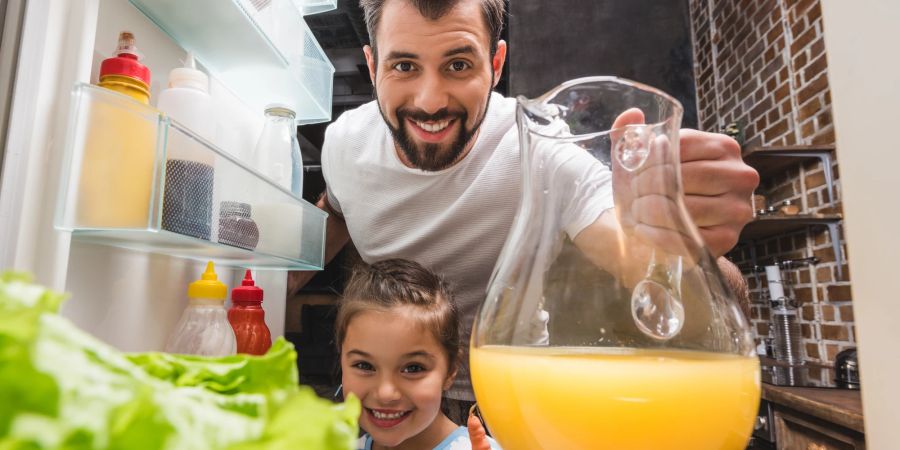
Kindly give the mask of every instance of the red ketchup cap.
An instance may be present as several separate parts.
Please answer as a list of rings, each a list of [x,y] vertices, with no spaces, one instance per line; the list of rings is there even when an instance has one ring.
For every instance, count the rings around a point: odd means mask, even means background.
[[[128,31],[120,33],[119,43],[115,53],[117,56],[106,59],[102,61],[100,69],[100,76],[111,75],[118,75],[130,77],[141,81],[149,86],[150,82],[150,72],[149,68],[139,62],[139,53],[134,44],[134,35]]]
[[[245,277],[242,281],[242,286],[236,287],[232,290],[232,302],[257,303],[261,303],[263,300],[263,289],[256,286],[251,274],[251,271],[248,269],[245,274]]]

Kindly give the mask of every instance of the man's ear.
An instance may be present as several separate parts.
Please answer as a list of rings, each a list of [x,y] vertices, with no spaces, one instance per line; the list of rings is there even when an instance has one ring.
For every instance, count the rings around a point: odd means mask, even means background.
[[[369,71],[371,81],[374,86],[375,83],[375,75],[377,62],[375,56],[373,49],[370,45],[365,45],[363,48],[364,53]]]
[[[494,76],[494,86],[495,88],[500,79],[505,62],[506,58],[507,48],[507,43],[503,40],[499,40],[497,44],[497,49],[492,59],[492,68]]]

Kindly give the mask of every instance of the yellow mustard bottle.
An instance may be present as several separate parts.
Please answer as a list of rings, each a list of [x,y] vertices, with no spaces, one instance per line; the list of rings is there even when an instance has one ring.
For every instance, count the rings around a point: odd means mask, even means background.
[[[112,96],[94,95],[86,111],[88,127],[86,131],[77,200],[76,227],[92,229],[125,228],[140,229],[152,228],[151,218],[154,164],[157,151],[158,112],[148,107],[150,98],[150,69],[140,63],[133,33],[125,31],[120,34],[115,56],[102,61],[98,86],[126,95],[129,99]]]

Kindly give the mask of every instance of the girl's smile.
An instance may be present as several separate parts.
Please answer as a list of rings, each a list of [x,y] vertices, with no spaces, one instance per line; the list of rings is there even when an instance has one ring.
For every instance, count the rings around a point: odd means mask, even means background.
[[[409,417],[413,410],[402,411],[364,408],[366,414],[370,416],[369,419],[377,427],[386,429],[391,428],[399,424]]]

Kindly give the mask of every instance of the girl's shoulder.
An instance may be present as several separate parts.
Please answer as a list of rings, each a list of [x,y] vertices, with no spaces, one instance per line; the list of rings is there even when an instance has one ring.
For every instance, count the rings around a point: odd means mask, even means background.
[[[455,430],[433,449],[435,450],[472,450],[467,428],[461,426]],[[370,434],[364,434],[357,442],[356,446],[358,450],[371,450],[372,446],[372,440]],[[503,450],[493,438],[487,437],[492,450]]]
[[[460,426],[433,449],[436,450],[471,450],[472,448],[467,427]],[[488,438],[491,450],[501,450],[501,448],[497,442],[489,436]]]
[[[358,439],[356,446],[357,450],[371,450],[372,442],[371,436],[367,433],[366,433]]]

